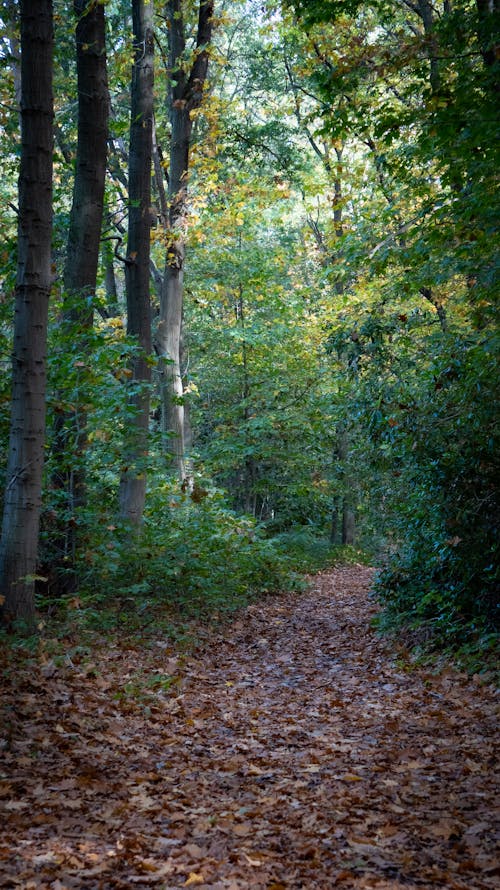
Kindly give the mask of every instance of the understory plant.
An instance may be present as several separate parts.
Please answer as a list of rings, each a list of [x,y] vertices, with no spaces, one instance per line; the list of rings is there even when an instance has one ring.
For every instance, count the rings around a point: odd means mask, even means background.
[[[165,605],[175,613],[186,617],[228,612],[244,604],[254,596],[289,586],[292,579],[287,558],[274,542],[265,539],[251,519],[235,515],[226,506],[221,492],[195,483],[192,491],[170,480],[156,480],[150,492],[143,525],[139,532],[109,523],[89,535],[86,548],[79,556],[80,597],[88,604],[93,604],[96,608],[113,603],[126,610],[147,609],[148,604]]]

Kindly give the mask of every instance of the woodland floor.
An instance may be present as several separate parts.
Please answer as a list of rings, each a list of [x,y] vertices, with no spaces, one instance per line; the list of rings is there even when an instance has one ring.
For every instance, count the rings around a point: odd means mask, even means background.
[[[448,668],[438,676],[408,664],[369,628],[374,606],[366,595],[372,573],[359,565],[318,574],[307,594],[284,594],[250,606],[222,631],[209,631],[189,655],[178,655],[160,639],[146,651],[117,645],[92,654],[93,663],[42,664],[36,674],[15,674],[1,696],[6,733],[0,766],[0,886],[28,890],[147,888],[166,890],[198,886],[221,890],[326,890],[337,887],[388,890],[435,887],[464,889],[497,887],[495,875],[495,690]]]

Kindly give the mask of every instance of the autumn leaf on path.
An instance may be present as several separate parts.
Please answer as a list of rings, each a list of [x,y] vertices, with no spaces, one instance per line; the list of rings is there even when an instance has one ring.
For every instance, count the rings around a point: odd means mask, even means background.
[[[0,887],[28,890],[124,890],[131,887],[170,890],[197,886],[224,890],[436,890],[493,890],[496,886],[496,691],[448,668],[439,675],[402,663],[400,656],[370,628],[375,606],[367,596],[372,574],[366,567],[350,566],[319,574],[307,594],[285,594],[251,605],[223,630],[206,630],[190,654],[177,653],[160,639],[147,651],[121,644],[92,651],[91,670],[56,664],[43,675],[31,667],[9,672],[0,705],[4,725],[0,790]],[[151,682],[173,675],[179,683]]]

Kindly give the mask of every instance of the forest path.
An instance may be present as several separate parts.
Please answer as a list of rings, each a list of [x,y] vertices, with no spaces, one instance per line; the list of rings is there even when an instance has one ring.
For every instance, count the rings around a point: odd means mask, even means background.
[[[375,606],[366,598],[372,571],[352,565],[319,574],[306,594],[286,594],[252,605],[221,632],[209,630],[194,654],[178,656],[160,640],[148,652],[105,648],[91,664],[47,665],[20,688],[18,676],[6,692],[4,712],[13,718],[3,754],[0,782],[0,887],[62,890],[152,887],[167,890],[196,886],[222,890],[327,890],[335,887],[404,890],[411,888],[494,888],[494,831],[494,690],[449,669],[437,677],[422,669],[406,670],[368,625]]]

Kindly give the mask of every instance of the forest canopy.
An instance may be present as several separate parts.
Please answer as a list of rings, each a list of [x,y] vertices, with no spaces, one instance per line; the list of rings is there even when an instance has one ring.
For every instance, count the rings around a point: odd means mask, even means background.
[[[139,617],[165,601],[182,615],[230,609],[259,593],[292,584],[290,572],[358,551],[381,568],[374,589],[384,608],[382,623],[421,629],[422,637],[441,647],[469,646],[488,651],[498,626],[498,421],[497,235],[498,187],[499,3],[495,0],[442,0],[275,2],[192,0],[86,2],[2,0],[0,135],[2,152],[0,310],[0,454],[3,524],[0,552],[1,602],[5,626],[34,628],[37,610],[76,610],[97,621],[132,609]]]

